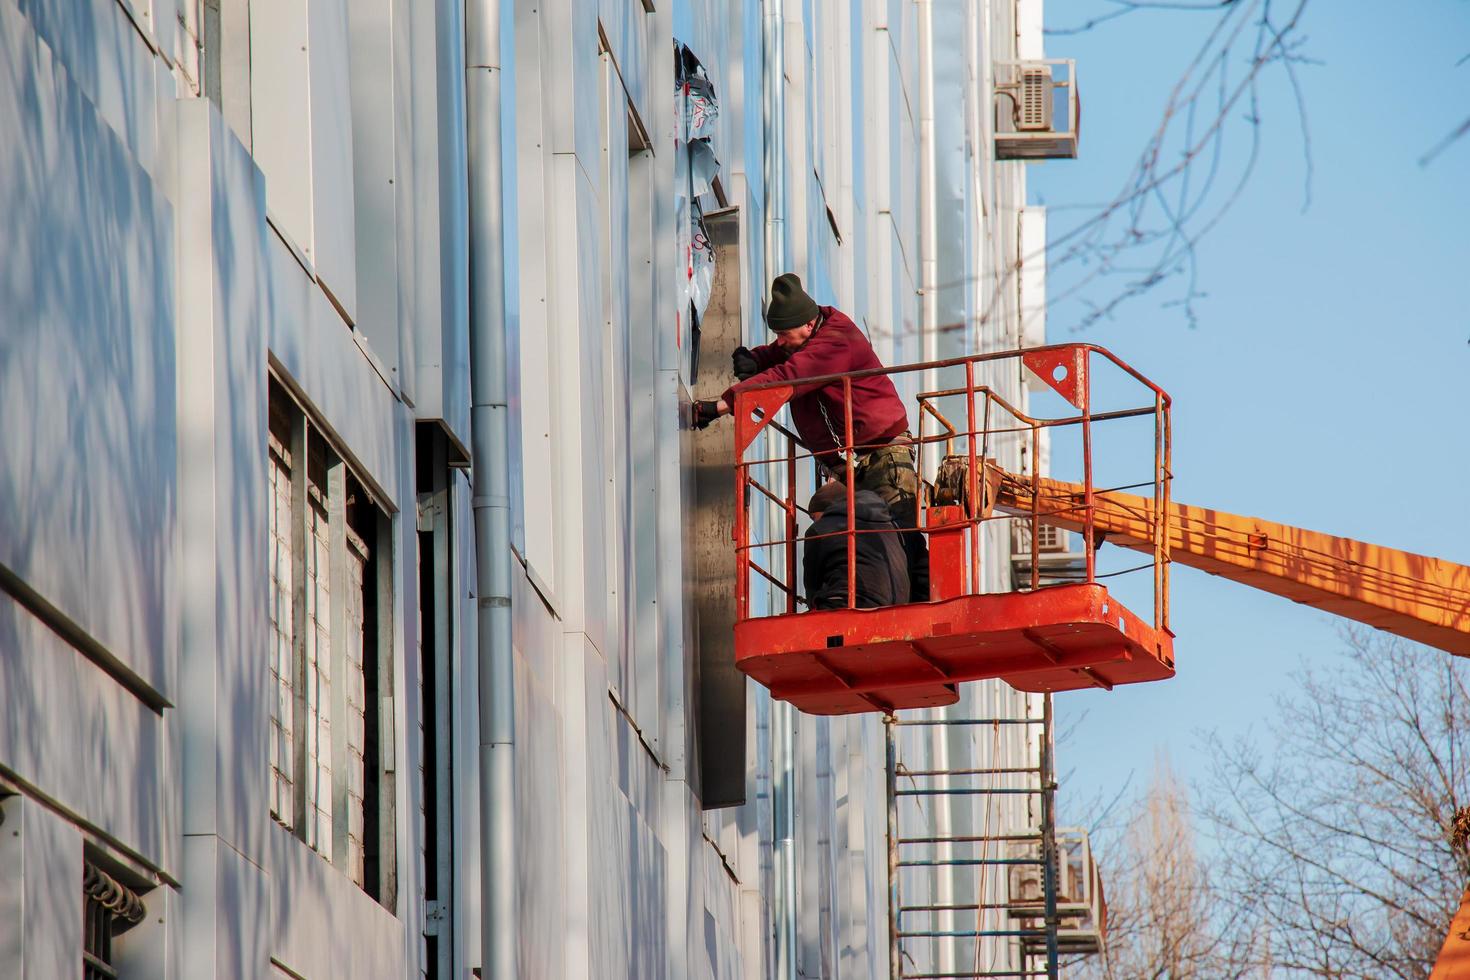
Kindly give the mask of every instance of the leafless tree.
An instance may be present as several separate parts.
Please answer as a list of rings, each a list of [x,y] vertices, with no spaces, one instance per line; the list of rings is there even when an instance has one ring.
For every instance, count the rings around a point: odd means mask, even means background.
[[[1332,668],[1303,671],[1296,695],[1283,699],[1269,728],[1271,751],[1267,755],[1249,741],[1210,743],[1217,763],[1203,812],[1216,834],[1223,859],[1218,880],[1219,898],[1236,909],[1263,940],[1258,965],[1284,976],[1421,980],[1431,969],[1466,882],[1465,853],[1449,842],[1456,815],[1470,791],[1470,663],[1363,629],[1345,632],[1345,651]]]
[[[1049,315],[1073,331],[1082,331],[1115,314],[1129,302],[1180,279],[1184,287],[1166,304],[1178,307],[1191,327],[1196,324],[1201,297],[1195,249],[1241,198],[1263,158],[1263,123],[1274,99],[1266,88],[1278,74],[1289,92],[1290,110],[1299,124],[1304,207],[1310,196],[1312,161],[1306,107],[1298,72],[1308,61],[1302,27],[1309,0],[1096,0],[1098,12],[1079,23],[1047,29],[1054,36],[1094,30],[1125,16],[1151,13],[1191,15],[1201,23],[1197,50],[1171,88],[1157,124],[1115,194],[1107,201],[1050,205],[1052,231],[1044,248],[988,273],[987,303],[968,320],[938,325],[939,332],[966,330],[1007,314],[1003,302],[1025,262],[1047,262]],[[937,285],[941,291],[974,281],[968,278]],[[880,325],[873,329],[886,336],[903,334]],[[1081,309],[1077,316],[1069,316],[1069,300]]]
[[[1059,216],[1075,210],[1082,218],[1051,237],[1048,266],[1052,284],[1048,302],[1056,312],[1072,297],[1084,310],[1071,327],[1080,331],[1112,316],[1127,303],[1175,279],[1184,286],[1169,303],[1179,307],[1189,325],[1195,325],[1200,292],[1196,248],[1239,200],[1262,159],[1263,121],[1273,100],[1265,96],[1265,87],[1277,73],[1284,82],[1299,126],[1303,164],[1303,203],[1309,202],[1312,169],[1311,144],[1299,69],[1308,62],[1302,28],[1307,0],[1099,0],[1100,12],[1078,24],[1050,29],[1052,35],[1091,31],[1112,20],[1150,12],[1184,13],[1203,18],[1202,42],[1169,93],[1159,122],[1115,197],[1103,203],[1050,209]]]
[[[1108,909],[1106,953],[1073,964],[1066,976],[1091,980],[1226,980],[1256,976],[1258,956],[1250,955],[1250,941],[1221,902],[1209,868],[1196,849],[1193,817],[1189,794],[1164,757],[1157,762],[1149,785],[1135,803],[1120,833],[1109,834],[1100,848]]]
[[[1470,118],[1466,118],[1445,136],[1419,159],[1420,166],[1426,166],[1430,163],[1452,144],[1470,133]],[[1470,63],[1470,54],[1467,54],[1457,62],[1456,67],[1463,67]]]

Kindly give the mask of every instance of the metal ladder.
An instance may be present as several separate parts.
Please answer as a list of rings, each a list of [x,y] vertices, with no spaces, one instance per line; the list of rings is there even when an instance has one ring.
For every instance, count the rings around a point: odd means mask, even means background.
[[[1045,694],[1040,717],[948,718],[940,711],[925,719],[885,716],[889,887],[890,977],[894,980],[959,980],[963,978],[1059,978],[1058,851],[1056,836],[1052,696]],[[967,768],[908,768],[900,758],[900,728],[928,728],[948,743],[951,729],[991,728],[998,744],[1001,730],[1039,732],[1039,738],[1028,742],[1025,766],[992,764]],[[1022,827],[991,826],[992,803],[1021,797],[1037,804]],[[1012,892],[1015,872],[1027,867],[1040,869],[1042,899],[1018,902]],[[985,801],[987,818],[959,831],[948,825],[957,801]],[[974,891],[974,901],[953,900],[956,876]],[[975,928],[953,928],[955,913],[973,914]],[[944,832],[905,833],[921,820]],[[1004,943],[1004,964],[993,963],[998,941]],[[904,886],[924,899],[905,905]],[[1006,876],[998,889],[988,874],[997,869]],[[1002,920],[987,928],[986,917],[998,915]],[[941,763],[947,761],[946,751],[935,751]],[[988,890],[1001,893],[987,901]]]

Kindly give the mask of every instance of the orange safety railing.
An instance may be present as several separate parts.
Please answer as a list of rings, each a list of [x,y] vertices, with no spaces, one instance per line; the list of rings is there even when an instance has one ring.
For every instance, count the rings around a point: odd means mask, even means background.
[[[735,524],[737,621],[754,618],[752,595],[761,582],[770,587],[774,603],[768,615],[795,614],[803,602],[798,571],[799,515],[805,512],[797,497],[802,464],[809,460],[847,485],[847,528],[821,537],[844,536],[847,549],[847,608],[857,606],[857,535],[894,532],[857,529],[854,496],[862,457],[881,446],[854,443],[853,382],[877,375],[891,376],[898,389],[918,387],[905,404],[916,404],[917,432],[912,435],[920,486],[912,515],[894,515],[901,526],[909,524],[929,534],[936,600],[980,593],[986,545],[983,529],[989,522],[1025,519],[1031,528],[1029,580],[1018,587],[1033,590],[1044,588],[1039,550],[1041,458],[1045,433],[1079,433],[1081,502],[1070,508],[1082,531],[1085,582],[1151,568],[1155,629],[1167,630],[1171,461],[1170,399],[1162,389],[1104,348],[1089,344],[1072,344],[966,356],[940,361],[752,386],[738,393],[735,400],[737,506]],[[1147,566],[1104,573],[1098,572],[1094,520],[1098,493],[1146,488],[1160,505],[1149,510],[1152,553]],[[1151,444],[1118,451],[1117,455],[1151,462],[1146,480],[1097,488],[1094,457],[1100,432],[1131,419],[1152,419]],[[838,448],[819,457],[777,415],[792,398],[834,386],[841,388],[841,419],[826,416],[827,428]],[[1011,370],[1018,379],[1024,368],[1059,396],[1067,408],[1046,416],[1034,405],[1024,408],[978,378]],[[1031,503],[1025,514],[995,510],[996,490],[1006,480],[1029,492],[1016,496]],[[1008,439],[1030,459],[1022,473],[1009,473],[994,460]],[[754,506],[763,499],[769,520],[754,521]],[[1096,405],[1097,382],[1106,375],[1105,403]],[[754,536],[758,523],[773,529],[761,538]],[[941,377],[956,382],[933,388]]]

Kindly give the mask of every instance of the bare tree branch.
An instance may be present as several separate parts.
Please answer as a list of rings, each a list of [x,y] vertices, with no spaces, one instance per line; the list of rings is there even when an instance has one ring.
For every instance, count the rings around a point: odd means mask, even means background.
[[[1026,262],[1047,261],[1051,317],[1058,319],[1070,299],[1081,305],[1081,312],[1067,328],[1075,332],[1090,328],[1138,298],[1182,277],[1184,289],[1164,305],[1180,308],[1191,327],[1198,322],[1197,302],[1206,296],[1199,287],[1196,250],[1201,240],[1216,228],[1242,196],[1262,159],[1263,88],[1275,69],[1281,69],[1295,104],[1304,161],[1304,208],[1310,200],[1312,161],[1305,100],[1296,71],[1311,61],[1303,54],[1302,19],[1310,0],[1098,0],[1109,9],[1077,25],[1049,33],[1079,33],[1136,12],[1170,12],[1213,18],[1196,52],[1172,88],[1157,126],[1113,199],[1080,208],[1055,208],[1058,214],[1081,210],[1083,217],[1052,235],[1046,245],[987,275],[983,306],[967,319],[937,326],[939,332],[967,331],[1016,312],[1008,305],[1015,275]],[[880,324],[870,328],[875,335],[900,337],[918,333],[922,327],[889,329]],[[974,276],[937,285],[942,290],[974,284]]]
[[[1217,882],[1226,901],[1243,907],[1254,931],[1266,934],[1262,963],[1309,976],[1339,978],[1421,978],[1429,972],[1458,903],[1470,865],[1464,848],[1448,839],[1470,786],[1462,765],[1470,733],[1469,665],[1452,657],[1356,628],[1345,633],[1346,651],[1332,669],[1300,672],[1297,695],[1280,701],[1271,733],[1275,751],[1267,758],[1254,743],[1209,741],[1215,763],[1210,793],[1202,810],[1224,857]]]

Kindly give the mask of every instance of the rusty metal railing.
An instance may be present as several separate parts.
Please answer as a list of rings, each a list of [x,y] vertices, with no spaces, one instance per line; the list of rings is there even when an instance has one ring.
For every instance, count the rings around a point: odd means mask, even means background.
[[[844,536],[847,552],[846,607],[857,608],[857,535],[894,532],[856,527],[855,500],[858,472],[866,455],[889,443],[859,443],[856,438],[852,394],[855,381],[882,375],[893,379],[897,390],[918,388],[905,403],[912,424],[906,440],[913,448],[919,485],[912,515],[894,515],[900,525],[910,524],[936,541],[962,541],[960,567],[941,562],[943,598],[980,593],[985,553],[984,527],[991,521],[1023,519],[1031,529],[1029,570],[1019,588],[1045,588],[1039,544],[1044,517],[1065,512],[1080,518],[1083,561],[1081,582],[1151,569],[1155,628],[1167,629],[1172,436],[1168,394],[1105,348],[1090,344],[1069,344],[973,355],[932,362],[749,386],[737,393],[734,404],[737,502],[735,527],[737,619],[752,618],[752,585],[764,581],[773,591],[772,615],[793,614],[808,599],[801,592],[798,558],[802,504],[798,497],[802,463],[808,460],[846,485],[847,528],[808,538]],[[1157,504],[1150,512],[1153,551],[1147,566],[1099,573],[1094,516],[1099,493],[1149,487]],[[1095,479],[1096,446],[1099,429],[1135,419],[1152,419],[1152,440],[1124,454],[1152,459],[1145,479],[1099,488]],[[1052,433],[1078,431],[1081,500],[1041,504],[1042,454]],[[782,407],[800,397],[823,397],[840,408],[840,419],[825,414],[831,445],[812,448],[777,417]],[[994,376],[1011,369],[1027,371],[1063,400],[1068,409],[1048,415],[980,380],[982,372]],[[1006,480],[1029,490],[1029,512],[1022,514],[995,510],[996,487]],[[766,506],[771,534],[760,540],[753,538],[752,507]],[[1011,472],[996,459],[1006,447],[1026,460],[1019,472]],[[1111,389],[1103,406],[1095,405],[1096,381],[1106,369]],[[953,377],[957,383],[934,386],[941,376]]]

